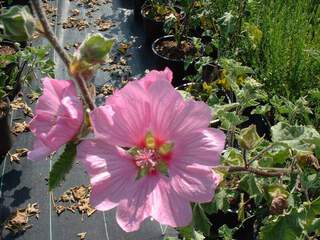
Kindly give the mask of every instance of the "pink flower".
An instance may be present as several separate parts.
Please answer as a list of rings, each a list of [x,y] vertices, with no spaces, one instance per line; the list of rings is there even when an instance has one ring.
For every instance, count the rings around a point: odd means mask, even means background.
[[[28,158],[31,160],[43,160],[46,156],[60,148],[64,144],[71,140],[79,131],[83,120],[83,108],[81,100],[77,96],[76,88],[73,82],[68,80],[60,80],[45,78],[43,81],[43,94],[36,105],[35,116],[30,123],[30,127],[32,132],[36,138],[33,146],[33,150],[28,153]]]
[[[224,147],[225,141],[225,136],[222,131],[208,127],[211,117],[211,111],[205,103],[192,100],[184,101],[180,94],[173,88],[166,76],[172,76],[171,70],[166,69],[167,73],[153,71],[141,80],[131,82],[108,99],[105,106],[95,109],[91,116],[96,138],[83,141],[78,148],[78,159],[84,164],[91,179],[92,188],[91,203],[99,210],[104,211],[117,207],[117,220],[120,226],[126,231],[134,231],[139,229],[140,225],[146,218],[151,217],[161,223],[174,227],[186,226],[191,222],[192,216],[191,202],[208,202],[212,200],[215,189],[220,180],[219,176],[212,171],[211,167],[217,165],[219,161],[219,156]]]

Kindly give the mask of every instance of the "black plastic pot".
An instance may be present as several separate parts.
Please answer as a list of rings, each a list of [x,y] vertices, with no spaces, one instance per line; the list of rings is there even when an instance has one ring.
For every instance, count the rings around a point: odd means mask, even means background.
[[[146,9],[152,7],[146,2],[142,5],[141,10],[141,14],[143,22],[144,29],[146,34],[146,40],[149,41],[153,41],[156,39],[165,35],[164,28],[164,21],[157,21],[145,15],[145,13]],[[175,6],[175,8],[177,12],[181,12],[181,8],[177,6]],[[183,15],[181,19],[182,20],[184,19],[185,15]]]
[[[9,121],[9,108],[10,110],[9,100],[7,99],[1,102],[0,103],[0,149],[0,159],[2,159],[1,156],[5,155],[11,149],[12,145],[12,141],[10,128]]]
[[[189,65],[189,67],[185,70],[184,68],[185,62],[184,60],[176,59],[171,59],[167,57],[162,55],[158,52],[157,52],[156,48],[161,41],[167,40],[174,39],[174,35],[166,35],[168,36],[161,37],[155,40],[152,45],[152,49],[153,53],[157,56],[157,69],[162,71],[165,67],[169,67],[173,72],[173,83],[172,81],[173,86],[177,87],[185,83],[182,79],[188,75],[192,75],[196,74],[196,70],[194,66],[194,64]]]
[[[137,20],[142,21],[141,9],[143,4],[147,1],[145,0],[134,0],[134,15]]]

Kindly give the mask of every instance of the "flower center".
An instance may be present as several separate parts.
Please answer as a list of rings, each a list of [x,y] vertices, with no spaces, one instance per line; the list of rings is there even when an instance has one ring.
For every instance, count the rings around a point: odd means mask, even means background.
[[[158,164],[158,163],[161,159],[161,157],[159,153],[156,150],[144,148],[145,149],[138,150],[138,154],[134,156],[135,164],[140,168],[150,168],[150,170],[154,169]]]
[[[137,180],[145,176],[158,173],[158,172],[166,176],[169,176],[168,169],[168,158],[173,148],[173,143],[168,142],[161,144],[157,144],[157,143],[152,133],[148,132],[145,137],[144,146],[139,148],[140,147],[134,147],[128,150],[128,152],[133,158],[134,162],[138,169]]]

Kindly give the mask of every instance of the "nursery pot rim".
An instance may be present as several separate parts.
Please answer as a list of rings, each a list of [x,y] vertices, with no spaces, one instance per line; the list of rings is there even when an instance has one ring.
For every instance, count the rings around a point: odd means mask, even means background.
[[[142,17],[149,20],[154,22],[157,23],[164,23],[164,21],[156,21],[156,20],[145,15],[144,9],[148,6],[151,6],[151,4],[150,4],[146,1],[145,1],[142,6],[140,12]],[[183,12],[181,7],[177,5],[174,5],[173,8],[180,10],[180,13],[182,16],[181,20],[183,20],[186,16],[185,12]]]
[[[178,59],[172,58],[171,58],[164,56],[157,52],[156,48],[155,48],[158,43],[163,40],[166,39],[174,38],[174,35],[167,35],[160,37],[155,40],[152,44],[152,49],[153,53],[159,57],[168,61],[176,62],[178,63],[185,62],[185,60]],[[192,38],[190,37],[185,37],[187,38],[185,39],[192,40]]]

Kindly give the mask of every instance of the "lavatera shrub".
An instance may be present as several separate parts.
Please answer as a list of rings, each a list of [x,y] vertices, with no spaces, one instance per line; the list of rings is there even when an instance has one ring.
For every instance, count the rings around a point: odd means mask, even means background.
[[[105,105],[94,109],[88,116],[91,121],[83,121],[83,107],[75,92],[72,83],[64,80],[44,79],[44,93],[37,104],[35,117],[31,122],[31,128],[36,138],[34,148],[28,155],[30,159],[40,159],[52,152],[57,150],[64,144],[71,141],[71,148],[69,143],[59,159],[53,166],[53,170],[58,172],[50,174],[49,187],[53,188],[65,176],[59,176],[59,170],[63,172],[70,167],[70,158],[76,158],[82,162],[90,176],[90,181],[92,185],[91,204],[98,210],[104,211],[117,207],[117,223],[127,232],[138,230],[141,224],[146,218],[151,217],[162,224],[177,227],[187,226],[192,220],[192,213],[191,202],[202,203],[211,201],[221,178],[211,168],[218,165],[220,156],[225,144],[225,136],[222,131],[208,127],[212,116],[210,108],[203,102],[192,100],[184,100],[180,93],[171,85],[172,73],[167,67],[164,71],[151,71],[141,79],[130,82],[107,99]],[[87,129],[93,129],[93,133],[86,136],[79,132],[82,124],[86,125]],[[72,146],[77,146],[76,152]]]

